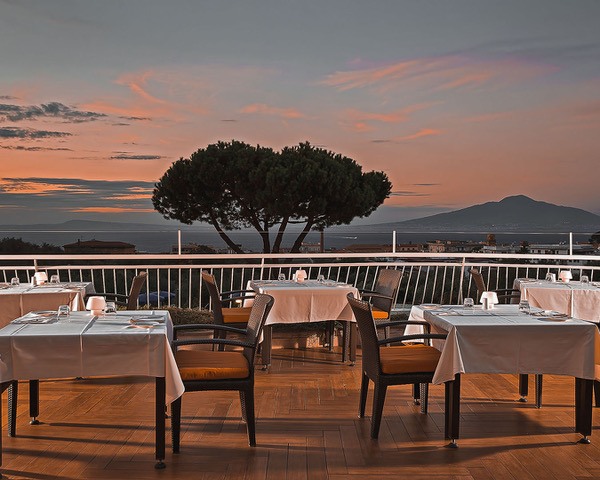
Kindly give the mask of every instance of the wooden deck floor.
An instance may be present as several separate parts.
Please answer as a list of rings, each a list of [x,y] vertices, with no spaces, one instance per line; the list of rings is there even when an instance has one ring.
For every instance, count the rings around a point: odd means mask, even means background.
[[[543,409],[517,402],[516,377],[506,375],[467,375],[463,376],[460,449],[444,449],[443,424],[443,386],[431,386],[430,413],[422,416],[411,402],[411,387],[392,387],[388,392],[379,442],[369,440],[370,417],[357,419],[360,360],[355,367],[339,364],[339,356],[322,349],[275,349],[271,372],[256,371],[257,447],[248,448],[245,426],[241,421],[238,395],[234,392],[201,392],[185,394],[183,401],[181,454],[170,453],[170,437],[167,442],[166,470],[154,470],[153,418],[154,383],[142,378],[113,378],[41,381],[40,426],[29,426],[27,384],[21,383],[17,437],[7,438],[5,397],[3,408],[3,475],[16,479],[242,479],[301,479],[364,480],[388,478],[437,479],[600,479],[600,431],[595,428],[591,445],[575,444],[573,379],[553,376],[544,377],[545,400]],[[595,425],[600,425],[600,408],[594,412]]]

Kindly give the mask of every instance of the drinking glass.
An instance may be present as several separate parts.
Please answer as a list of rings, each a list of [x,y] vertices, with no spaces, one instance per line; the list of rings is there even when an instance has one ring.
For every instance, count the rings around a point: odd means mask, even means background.
[[[286,277],[284,273],[280,273],[278,276],[278,280],[281,281],[285,281],[286,279]]]
[[[18,277],[14,277],[12,278],[11,279],[11,285],[16,286],[20,285],[20,281]]]
[[[57,316],[59,320],[62,317],[66,317],[64,318],[69,319],[70,315],[70,309],[69,305],[61,305],[58,307]]]
[[[547,281],[552,282],[553,280],[553,274],[551,273],[547,273],[545,279]]]
[[[585,284],[589,283],[589,277],[586,275],[581,275],[580,279],[581,283],[587,283]]]
[[[104,313],[107,314],[116,314],[117,311],[116,304],[114,301],[108,301],[105,306]]]
[[[323,283],[325,279],[324,277],[325,276],[321,274],[317,276],[317,282],[322,283]]]
[[[530,305],[528,301],[526,300],[521,300],[519,304],[519,311],[528,314],[530,313]]]
[[[466,308],[470,308],[474,307],[474,299],[469,297],[468,297],[464,299],[464,301],[463,306]]]
[[[60,283],[59,275],[52,275],[49,283],[56,284]]]

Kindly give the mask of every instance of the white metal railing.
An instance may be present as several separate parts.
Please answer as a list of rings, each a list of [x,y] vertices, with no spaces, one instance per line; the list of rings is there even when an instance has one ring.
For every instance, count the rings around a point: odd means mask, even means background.
[[[472,266],[481,269],[489,289],[510,288],[516,277],[543,278],[548,271],[556,273],[563,268],[571,270],[575,279],[585,274],[593,281],[600,281],[600,257],[588,255],[477,254],[387,253],[366,254],[362,253],[348,254],[325,253],[319,254],[286,254],[176,255],[0,255],[0,281],[9,282],[13,276],[19,276],[22,282],[29,282],[35,271],[46,271],[49,275],[58,274],[62,281],[92,281],[97,292],[128,293],[132,278],[140,271],[148,272],[148,278],[142,293],[165,292],[167,296],[165,301],[158,300],[157,306],[176,306],[186,308],[204,307],[209,304],[208,292],[203,287],[200,273],[204,268],[215,274],[221,291],[245,289],[248,280],[271,278],[281,271],[289,277],[299,267],[306,269],[310,279],[322,274],[328,278],[349,283],[360,289],[372,289],[380,268],[398,268],[404,273],[396,303],[396,309],[408,309],[412,304],[429,303],[461,303],[464,297],[477,295],[468,271]]]

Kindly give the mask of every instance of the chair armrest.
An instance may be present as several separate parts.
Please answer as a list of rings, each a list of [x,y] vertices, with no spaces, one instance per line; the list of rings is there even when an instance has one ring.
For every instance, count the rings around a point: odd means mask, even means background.
[[[231,294],[240,293],[251,293],[256,294],[256,291],[255,291],[251,289],[249,290],[236,290],[224,292],[220,292],[220,295],[223,296],[230,296]]]
[[[86,300],[91,296],[100,296],[117,300],[121,300],[125,301],[129,299],[128,295],[113,293],[93,293],[95,294],[86,296]]]
[[[246,330],[228,326],[223,325],[207,324],[186,324],[182,325],[173,325],[173,335],[174,339],[177,339],[177,333],[182,330],[217,330],[231,332],[241,334],[246,334]]]
[[[208,344],[227,345],[238,346],[246,348],[253,348],[254,344],[249,342],[245,342],[231,339],[195,339],[175,340],[171,342],[172,349],[176,350],[180,346],[191,345]]]
[[[229,303],[234,301],[250,299],[254,299],[256,297],[254,296],[241,296],[237,297],[222,298],[220,303]]]
[[[361,293],[361,298],[366,298],[364,297],[373,298],[380,298],[388,300],[393,300],[393,297],[391,296],[381,294],[373,292],[374,293]]]
[[[426,328],[428,334],[430,330],[430,325],[428,322],[416,320],[401,320],[399,321],[384,322],[377,324],[376,323],[376,328],[384,328],[389,326],[402,325],[406,325],[410,324],[415,325],[421,325]]]
[[[521,291],[516,289],[496,289],[492,291],[500,294],[521,294]]]
[[[378,345],[384,345],[390,343],[403,342],[403,341],[419,339],[446,339],[448,335],[444,334],[416,334],[412,335],[406,335],[395,337],[390,337],[386,339],[382,339],[378,341]]]

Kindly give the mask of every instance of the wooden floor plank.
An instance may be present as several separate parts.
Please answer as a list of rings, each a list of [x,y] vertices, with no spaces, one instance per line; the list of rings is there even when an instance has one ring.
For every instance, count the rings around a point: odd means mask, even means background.
[[[574,432],[574,390],[572,378],[548,375],[544,377],[544,407],[536,410],[531,397],[529,403],[518,403],[517,377],[513,375],[463,375],[460,434],[458,450],[444,448],[444,387],[430,387],[429,412],[424,416],[412,402],[411,387],[393,387],[388,390],[378,441],[370,439],[372,384],[367,403],[366,418],[357,418],[361,357],[354,368],[340,362],[339,349],[332,353],[322,347],[293,349],[275,348],[270,371],[257,370],[255,391],[257,447],[249,447],[245,424],[242,420],[237,392],[186,392],[182,402],[181,454],[171,453],[170,421],[167,425],[166,470],[154,470],[154,381],[142,377],[47,380],[41,381],[40,426],[29,426],[27,381],[20,384],[16,438],[6,437],[6,394],[3,398],[3,463],[1,471],[7,478],[24,479],[159,479],[248,480],[295,479],[363,480],[405,478],[443,480],[493,480],[600,479],[600,429],[594,428],[591,445],[576,444],[580,436]],[[600,425],[600,409],[593,409],[594,425]]]

